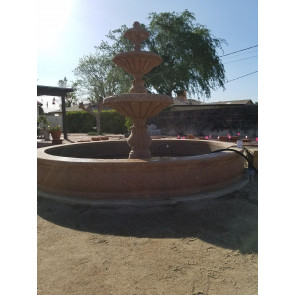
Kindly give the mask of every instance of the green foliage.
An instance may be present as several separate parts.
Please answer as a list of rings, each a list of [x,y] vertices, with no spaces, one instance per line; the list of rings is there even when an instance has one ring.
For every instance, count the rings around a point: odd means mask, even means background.
[[[173,95],[185,90],[191,95],[210,97],[211,91],[224,86],[225,78],[225,74],[224,67],[216,51],[226,41],[214,37],[206,27],[197,23],[194,14],[186,10],[181,13],[150,13],[148,17],[149,25],[141,25],[150,32],[150,36],[147,40],[143,42],[143,49],[149,51],[159,54],[163,60],[162,64],[155,68],[144,76],[145,82],[145,87],[150,91],[155,91],[162,94]],[[123,25],[118,29],[109,32],[107,36],[110,42],[102,41],[101,44],[95,47],[96,52],[80,59],[78,67],[74,71],[78,79],[78,84],[81,90],[88,94],[88,100],[92,99],[95,87],[97,93],[102,97],[128,92],[131,86],[132,77],[112,62],[113,57],[119,53],[133,50],[133,44],[122,36],[127,29],[127,25]]]
[[[71,112],[67,112],[66,114],[67,120],[67,124],[68,132],[75,133],[86,133],[89,131],[93,131],[92,127],[96,126],[96,122],[95,117],[94,117],[90,114],[84,111],[73,111]]]
[[[38,119],[38,122],[44,125],[49,125],[50,123],[47,119],[45,115],[40,115]]]
[[[70,92],[72,93],[67,93],[65,100],[65,103],[66,107],[70,107],[76,105],[78,100],[76,94],[76,92]],[[58,82],[58,86],[64,88],[65,88],[69,87],[68,83],[68,80],[65,76],[64,78],[59,80]],[[76,89],[77,87],[77,82],[72,82],[71,80],[71,85],[70,87]]]
[[[50,125],[49,127],[49,131],[61,131],[61,126],[59,125],[54,126]]]
[[[74,111],[72,112],[67,112],[67,120],[68,132],[75,133],[94,133],[93,129],[96,125],[95,117],[88,113],[84,111]],[[105,111],[102,111],[101,116],[101,132],[103,133],[124,134],[127,130],[125,124],[125,118],[114,110],[109,110]]]
[[[127,130],[128,131],[129,131],[133,124],[133,122],[131,118],[127,117],[125,119],[125,126]]]
[[[93,136],[99,135],[99,133],[97,132],[89,132],[86,134]]]
[[[217,54],[216,49],[221,48],[221,44],[225,41],[212,36],[210,31],[205,26],[195,23],[195,18],[193,13],[186,10],[180,14],[178,13],[151,13],[148,18],[150,22],[148,29],[150,30],[150,37],[144,42],[149,50],[160,55],[163,60],[162,64],[155,68],[146,75],[146,85],[155,88],[157,92],[169,95],[173,92],[178,93],[184,90],[193,95],[210,97],[211,90],[220,87],[224,87],[225,73],[223,65]]]
[[[112,59],[114,56],[113,50],[103,41],[99,46],[95,47],[96,51],[94,54],[90,54],[80,59],[78,65],[74,71],[75,76],[78,78],[76,87],[78,88],[82,96],[86,97],[91,103],[96,103],[104,97],[105,97],[117,94],[129,92],[131,85],[132,77],[127,73],[113,63]]]
[[[39,115],[44,115],[44,111],[42,107],[40,106],[38,106]]]
[[[101,129],[102,133],[106,133],[121,134],[126,132],[127,130],[125,124],[125,117],[120,114],[114,110],[105,110],[107,111],[102,111],[101,116]]]
[[[68,87],[67,86],[68,80],[65,76],[64,79],[60,79],[58,82],[58,86],[64,88]]]
[[[45,115],[41,115],[40,117],[39,115],[38,121],[39,125],[38,126],[41,130],[46,131],[48,131],[50,127],[50,123],[46,117]]]

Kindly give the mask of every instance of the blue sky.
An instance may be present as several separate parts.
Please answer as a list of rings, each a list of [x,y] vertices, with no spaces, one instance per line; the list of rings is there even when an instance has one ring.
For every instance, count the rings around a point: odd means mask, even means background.
[[[105,35],[111,30],[118,28],[125,23],[130,28],[135,20],[144,23],[148,22],[147,17],[150,12],[181,12],[187,9],[195,14],[196,21],[210,29],[214,36],[226,40],[220,55],[226,54],[253,46],[258,45],[258,0],[228,0],[224,1],[216,0],[184,0],[180,1],[166,0],[155,0],[143,1],[127,0],[123,1],[113,0],[39,0],[37,14],[38,35],[37,42],[38,51],[37,74],[38,84],[56,86],[59,79],[66,77],[70,80],[75,80],[73,71],[78,64],[79,58],[90,53],[94,52],[94,46],[106,39]],[[207,102],[246,99],[250,99],[254,102],[258,101],[258,72],[246,77],[227,83],[225,92],[221,89],[212,92],[211,98]],[[227,56],[222,59],[225,66],[227,80],[231,80],[258,70],[258,47]],[[49,99],[49,108],[54,108]],[[47,101],[44,97],[43,102]]]

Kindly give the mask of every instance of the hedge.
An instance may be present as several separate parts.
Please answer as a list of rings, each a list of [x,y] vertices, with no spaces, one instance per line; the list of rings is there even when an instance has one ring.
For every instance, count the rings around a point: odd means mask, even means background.
[[[85,111],[72,111],[66,113],[67,125],[67,131],[71,133],[86,133],[90,131],[95,131],[92,127],[96,126],[96,122],[95,117]]]
[[[127,129],[125,125],[125,117],[120,114],[114,110],[106,110],[101,112],[101,132],[104,133],[123,134],[127,132]]]
[[[96,131],[92,128],[96,126],[96,120],[94,116],[85,111],[74,111],[66,113],[67,121],[67,128],[68,132],[73,133],[86,133]],[[101,114],[101,132],[104,133],[123,134],[127,132],[126,121],[125,117],[120,114],[114,110],[104,110]]]

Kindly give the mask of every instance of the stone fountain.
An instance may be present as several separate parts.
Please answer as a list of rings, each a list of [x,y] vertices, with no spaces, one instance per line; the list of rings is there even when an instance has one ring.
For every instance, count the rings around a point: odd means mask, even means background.
[[[162,62],[161,57],[154,53],[142,51],[140,44],[149,36],[148,32],[141,28],[139,23],[135,22],[133,28],[126,31],[125,37],[134,43],[134,50],[114,56],[113,62],[135,77],[129,93],[112,96],[104,99],[104,104],[133,119],[133,124],[130,137],[126,140],[114,140],[99,142],[66,144],[38,149],[37,172],[38,196],[48,198],[70,202],[108,204],[120,202],[147,201],[168,202],[178,200],[186,200],[216,197],[238,189],[247,183],[248,179],[244,175],[244,159],[236,153],[222,150],[232,145],[232,143],[220,142],[205,140],[152,139],[148,133],[146,123],[147,118],[154,116],[172,103],[172,98],[166,95],[147,93],[143,81],[143,75],[147,73]],[[163,153],[163,147],[168,149]]]
[[[143,79],[143,75],[151,71],[151,70],[162,62],[162,58],[158,55],[154,53],[145,51],[141,51],[141,42],[148,38],[149,33],[140,26],[139,22],[134,22],[133,28],[126,31],[124,37],[131,41],[134,45],[134,51],[122,53],[114,57],[113,62],[125,70],[125,71],[134,76],[133,85],[128,94],[122,94],[105,98],[104,100],[104,104],[116,110],[124,116],[129,117],[133,120],[133,125],[131,128],[131,134],[127,141],[131,149],[129,156],[130,159],[147,159],[152,157],[149,148],[152,142],[151,138],[147,130],[146,122],[147,118],[157,115],[159,112],[173,103],[172,97],[165,95],[148,93],[144,86]]]

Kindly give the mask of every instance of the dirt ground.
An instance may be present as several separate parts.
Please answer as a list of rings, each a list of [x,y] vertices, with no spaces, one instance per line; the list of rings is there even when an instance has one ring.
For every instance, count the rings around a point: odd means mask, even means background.
[[[217,199],[158,206],[131,206],[97,207],[65,204],[38,198],[38,273],[37,284],[39,295],[114,294],[122,295],[147,294],[234,295],[258,294],[258,225],[258,190],[257,175],[253,181],[239,191]]]

